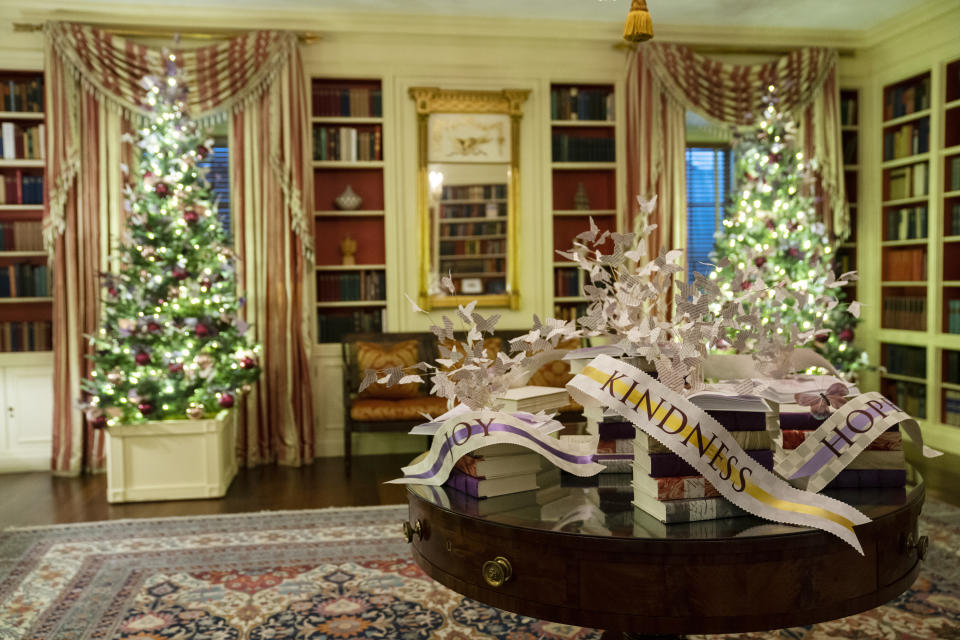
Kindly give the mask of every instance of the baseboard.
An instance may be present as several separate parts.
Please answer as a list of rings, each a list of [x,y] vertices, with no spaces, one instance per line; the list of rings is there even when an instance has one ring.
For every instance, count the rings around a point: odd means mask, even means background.
[[[13,473],[43,471],[50,471],[51,467],[51,459],[49,454],[17,455],[6,454],[0,456],[0,473]]]
[[[419,453],[427,449],[427,436],[412,436],[408,434],[388,433],[361,433],[353,435],[353,455],[373,455],[401,453]],[[334,432],[317,439],[315,445],[316,457],[343,457],[344,451],[343,432]]]

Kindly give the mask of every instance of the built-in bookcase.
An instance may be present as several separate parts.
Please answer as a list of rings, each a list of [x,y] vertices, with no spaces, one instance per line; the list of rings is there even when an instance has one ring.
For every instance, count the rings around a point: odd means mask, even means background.
[[[44,201],[45,124],[43,74],[36,71],[0,70],[0,352],[25,351],[48,351],[52,349],[52,284],[42,237],[42,220]]]
[[[842,148],[846,197],[849,205],[851,234],[838,248],[833,270],[838,274],[857,270],[857,235],[859,211],[860,155],[860,98],[858,89],[841,89],[841,114]],[[857,296],[857,282],[852,282],[844,287],[843,292],[847,300],[855,300]]]
[[[318,342],[337,343],[343,334],[354,331],[382,331],[387,294],[384,188],[383,101],[382,83],[380,79],[316,78],[312,79],[312,146],[315,197],[314,210],[316,257],[316,291]],[[353,254],[353,264],[344,264],[344,249]],[[351,197],[347,187],[358,197]]]
[[[614,231],[618,229],[618,201],[616,92],[614,85],[555,83],[551,85],[550,109],[553,249],[553,297],[555,317],[570,320],[585,313],[586,299],[583,295],[583,275],[572,263],[560,261],[555,251],[570,249],[576,235],[588,229],[591,216],[600,229]]]

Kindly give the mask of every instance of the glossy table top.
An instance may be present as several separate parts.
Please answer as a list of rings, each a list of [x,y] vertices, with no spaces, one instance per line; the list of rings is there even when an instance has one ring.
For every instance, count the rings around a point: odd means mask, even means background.
[[[631,474],[606,475],[601,478],[604,482],[617,481],[627,484],[611,487],[583,486],[588,483],[597,483],[598,479],[583,479],[563,474],[558,483],[533,491],[481,499],[477,499],[445,486],[408,485],[409,492],[440,508],[458,515],[478,518],[491,523],[528,529],[597,537],[662,539],[666,540],[742,538],[752,536],[775,536],[809,532],[808,528],[781,524],[752,516],[745,516],[696,522],[664,524],[632,504],[633,490],[629,483]],[[908,485],[900,488],[873,488],[824,491],[820,493],[852,505],[873,520],[895,513],[923,495],[923,481],[920,475],[908,466]]]

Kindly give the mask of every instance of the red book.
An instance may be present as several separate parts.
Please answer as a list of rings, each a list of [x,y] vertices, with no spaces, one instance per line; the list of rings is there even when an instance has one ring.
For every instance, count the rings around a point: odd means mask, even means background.
[[[19,169],[15,173],[15,200],[14,204],[23,204],[23,192],[22,173]]]

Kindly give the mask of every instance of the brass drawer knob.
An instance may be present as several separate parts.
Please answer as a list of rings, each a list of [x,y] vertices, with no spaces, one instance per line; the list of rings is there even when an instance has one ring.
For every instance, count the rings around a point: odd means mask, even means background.
[[[907,537],[906,544],[907,550],[915,549],[919,560],[924,560],[928,551],[929,543],[928,535],[917,535],[910,533]]]
[[[414,536],[416,536],[418,540],[423,540],[423,527],[421,521],[418,519],[413,526],[407,521],[403,521],[403,531],[404,537],[407,543],[412,543]]]
[[[512,566],[507,558],[498,555],[494,560],[485,562],[482,567],[483,578],[487,584],[493,587],[500,587],[512,578]]]

